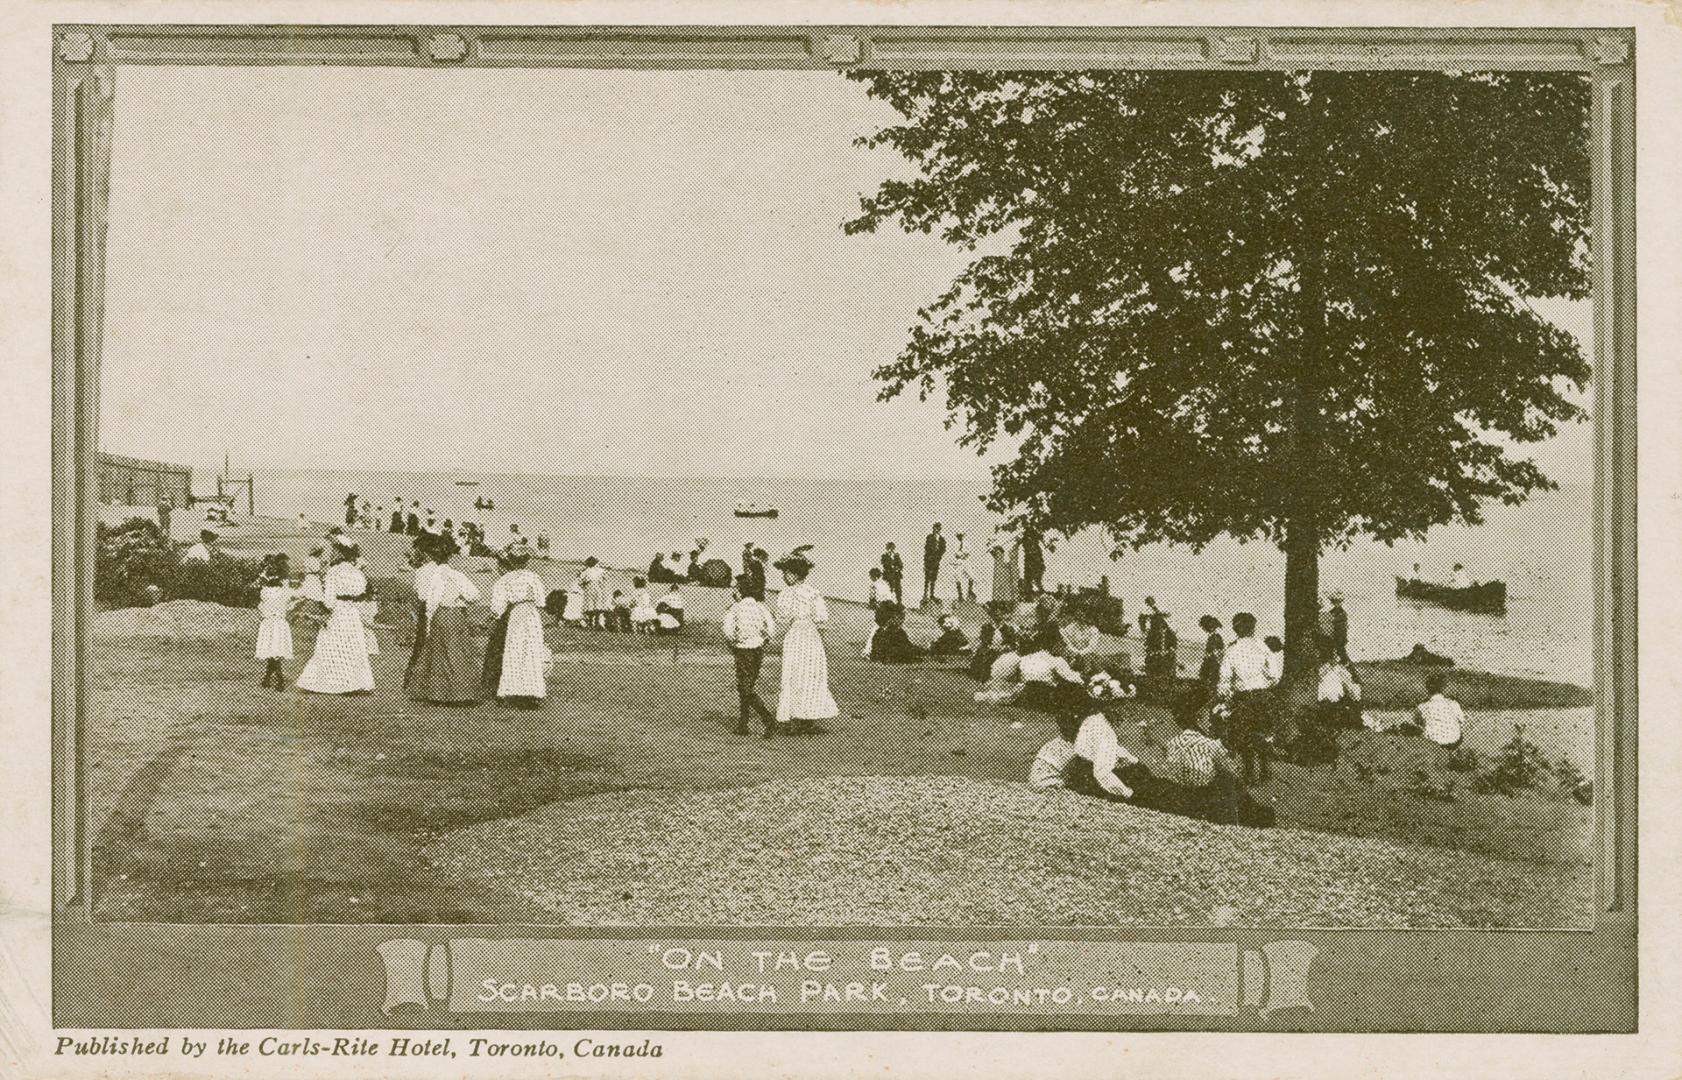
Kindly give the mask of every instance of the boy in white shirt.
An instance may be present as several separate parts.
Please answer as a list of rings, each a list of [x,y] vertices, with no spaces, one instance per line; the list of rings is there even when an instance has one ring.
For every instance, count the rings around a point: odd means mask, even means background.
[[[764,726],[764,738],[772,738],[775,731],[775,716],[757,695],[757,685],[765,647],[775,633],[775,619],[763,601],[763,588],[752,578],[745,574],[737,578],[736,590],[737,600],[727,612],[723,622],[723,634],[730,643],[734,657],[740,713],[736,734],[749,735],[751,716],[758,714]]]

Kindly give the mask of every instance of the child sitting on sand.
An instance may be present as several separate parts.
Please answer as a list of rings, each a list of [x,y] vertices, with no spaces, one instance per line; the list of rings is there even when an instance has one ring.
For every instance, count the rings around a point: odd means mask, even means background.
[[[674,634],[682,630],[685,623],[685,602],[678,584],[674,583],[655,605],[657,616],[657,628],[661,633]]]

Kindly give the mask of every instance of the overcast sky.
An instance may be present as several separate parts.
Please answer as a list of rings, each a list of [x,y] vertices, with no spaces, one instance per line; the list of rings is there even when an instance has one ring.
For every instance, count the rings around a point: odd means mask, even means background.
[[[940,401],[878,403],[870,369],[899,352],[918,307],[935,297],[967,257],[924,235],[842,236],[840,225],[883,177],[907,169],[896,156],[851,145],[893,115],[832,72],[637,72],[125,67],[115,123],[101,445],[112,451],[208,467],[229,450],[238,466],[668,475],[978,474],[984,467],[945,430]],[[1587,425],[1532,453],[1562,480],[1589,477]],[[1578,334],[1588,329],[1586,304],[1537,305]]]

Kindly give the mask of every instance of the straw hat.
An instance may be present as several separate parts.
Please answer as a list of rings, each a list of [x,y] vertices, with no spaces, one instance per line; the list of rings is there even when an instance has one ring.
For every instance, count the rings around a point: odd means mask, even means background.
[[[808,573],[816,566],[806,554],[812,549],[813,545],[808,544],[796,547],[791,552],[775,561],[772,565],[777,569],[799,573]]]

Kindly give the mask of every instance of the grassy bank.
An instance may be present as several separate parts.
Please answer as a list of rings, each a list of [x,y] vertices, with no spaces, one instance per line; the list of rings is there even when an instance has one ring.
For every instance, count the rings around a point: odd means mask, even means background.
[[[1053,725],[1037,714],[973,703],[973,684],[960,671],[934,667],[887,668],[857,658],[858,625],[845,618],[829,631],[834,690],[845,711],[828,736],[769,741],[732,735],[735,707],[729,657],[705,624],[679,640],[551,629],[557,659],[548,707],[536,713],[498,708],[442,709],[413,704],[398,689],[407,652],[396,635],[383,630],[373,696],[329,698],[262,690],[251,650],[255,613],[229,612],[203,636],[95,632],[89,757],[98,917],[168,920],[446,922],[552,918],[519,892],[438,870],[426,850],[462,826],[519,816],[560,801],[634,790],[681,794],[805,778],[860,776],[948,776],[1019,783]],[[1341,763],[1309,770],[1283,764],[1259,795],[1277,806],[1281,826],[1446,848],[1527,866],[1526,874],[1558,883],[1559,912],[1495,903],[1487,917],[1572,923],[1585,888],[1590,811],[1551,787],[1510,796],[1461,793],[1450,803],[1411,794],[1416,772],[1447,775],[1443,750],[1425,743],[1350,732]],[[1164,713],[1135,702],[1111,710],[1124,737],[1147,762],[1170,731]],[[691,610],[704,614],[722,601],[692,589]],[[761,690],[774,696],[777,663],[771,658]],[[576,871],[588,874],[588,851],[577,852]]]

